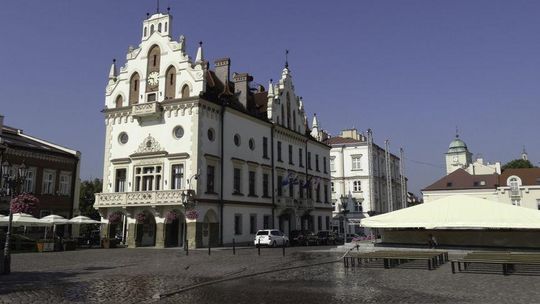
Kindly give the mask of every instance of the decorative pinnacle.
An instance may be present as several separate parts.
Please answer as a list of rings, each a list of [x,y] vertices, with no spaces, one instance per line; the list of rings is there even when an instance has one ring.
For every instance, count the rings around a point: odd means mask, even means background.
[[[286,58],[285,63],[285,68],[288,68],[288,55],[289,51],[287,48],[285,51],[285,60]]]
[[[199,46],[201,46],[202,48],[203,42],[201,41],[199,41]]]
[[[459,138],[459,131],[457,125],[456,128],[456,138]]]

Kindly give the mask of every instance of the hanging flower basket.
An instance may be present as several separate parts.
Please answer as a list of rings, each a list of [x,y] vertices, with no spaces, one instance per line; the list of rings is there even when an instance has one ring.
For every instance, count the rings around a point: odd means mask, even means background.
[[[195,220],[197,219],[199,215],[197,211],[195,210],[190,210],[186,212],[186,218],[190,220]]]
[[[12,199],[10,203],[11,207],[11,212],[14,213],[23,213],[32,214],[37,204],[39,204],[39,199],[38,199],[34,196],[30,194],[20,194]]]
[[[122,217],[122,213],[118,212],[114,212],[114,213],[109,214],[108,218],[109,224],[117,224],[121,221]]]
[[[178,214],[174,211],[169,211],[166,215],[166,219],[168,223],[174,222],[173,221],[178,219]]]
[[[146,217],[145,213],[138,213],[136,216],[136,220],[138,224],[141,224],[145,222],[146,218]]]

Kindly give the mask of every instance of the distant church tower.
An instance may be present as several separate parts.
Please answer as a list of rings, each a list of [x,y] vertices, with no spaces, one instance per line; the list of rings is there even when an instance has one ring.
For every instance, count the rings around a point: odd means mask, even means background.
[[[521,159],[527,161],[528,159],[528,155],[525,149],[525,147],[523,147],[523,150],[521,155]]]
[[[466,169],[472,162],[472,153],[468,150],[467,146],[464,141],[459,138],[459,134],[456,133],[455,139],[450,143],[448,151],[445,155],[446,159],[446,171],[447,175],[460,168]]]

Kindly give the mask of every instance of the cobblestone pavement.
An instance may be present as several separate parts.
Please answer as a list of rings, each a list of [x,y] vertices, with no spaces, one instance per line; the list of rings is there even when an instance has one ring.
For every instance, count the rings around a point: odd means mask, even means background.
[[[281,249],[263,249],[260,257],[255,249],[237,250],[236,256],[229,250],[214,250],[209,257],[206,251],[191,251],[188,256],[178,249],[97,249],[66,252],[13,254],[12,275],[0,277],[0,303],[145,303],[149,302],[168,303],[349,303],[353,301],[364,303],[540,303],[540,276],[509,275],[505,276],[488,272],[496,269],[485,268],[477,269],[473,272],[452,275],[448,263],[435,271],[428,271],[421,265],[409,263],[403,268],[387,270],[376,267],[345,269],[341,263],[331,263],[339,258],[340,253],[312,251],[320,247],[287,248],[286,256],[282,257]],[[299,266],[319,264],[307,267]]]

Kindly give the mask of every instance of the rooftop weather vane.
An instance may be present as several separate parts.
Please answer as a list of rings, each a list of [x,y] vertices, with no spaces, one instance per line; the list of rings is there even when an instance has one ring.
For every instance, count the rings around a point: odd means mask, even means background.
[[[459,138],[459,131],[457,125],[456,128],[456,138]]]

